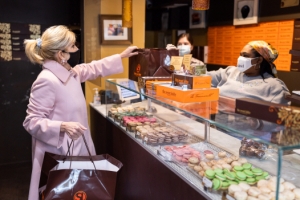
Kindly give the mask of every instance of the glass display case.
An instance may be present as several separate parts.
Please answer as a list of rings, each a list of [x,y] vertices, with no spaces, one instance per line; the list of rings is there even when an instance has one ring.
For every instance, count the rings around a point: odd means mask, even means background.
[[[179,176],[196,189],[207,199],[246,199],[251,197],[261,199],[300,199],[300,128],[298,124],[300,117],[300,112],[293,113],[292,122],[284,125],[236,113],[234,105],[227,99],[222,97],[217,101],[182,103],[165,98],[156,95],[155,87],[147,88],[140,83],[127,79],[107,79],[106,84],[106,91],[105,96],[107,118],[121,128]]]

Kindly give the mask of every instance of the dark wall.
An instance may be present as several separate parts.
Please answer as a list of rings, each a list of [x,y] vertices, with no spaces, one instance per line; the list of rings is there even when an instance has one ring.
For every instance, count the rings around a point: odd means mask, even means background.
[[[31,136],[25,130],[22,125],[25,117],[31,85],[36,78],[41,69],[39,66],[31,64],[27,61],[10,61],[8,62],[0,62],[0,146],[0,165],[6,164],[23,162],[31,160]],[[60,24],[69,26],[80,25],[81,21],[81,6],[82,0],[32,0],[28,1],[20,0],[6,1],[8,0],[0,0],[0,23],[24,23],[41,24],[45,26],[59,25]]]

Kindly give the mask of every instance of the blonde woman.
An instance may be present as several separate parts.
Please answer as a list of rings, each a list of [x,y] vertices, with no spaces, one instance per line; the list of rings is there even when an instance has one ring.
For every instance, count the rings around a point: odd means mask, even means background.
[[[34,40],[25,40],[25,53],[32,63],[42,65],[42,70],[35,81],[32,86],[26,117],[23,123],[24,128],[32,135],[32,154],[33,164],[29,195],[28,199],[33,200],[39,199],[38,188],[39,190],[39,180],[45,151],[64,156],[67,152],[67,144],[74,140],[74,144],[73,155],[83,156],[88,155],[87,149],[83,146],[84,142],[81,136],[84,135],[87,141],[90,151],[94,156],[95,150],[88,126],[86,103],[81,87],[81,82],[88,80],[95,79],[100,76],[106,76],[123,72],[122,58],[130,57],[138,53],[131,52],[138,47],[131,46],[119,54],[113,55],[90,63],[77,65],[79,49],[75,45],[75,35],[66,26],[52,26],[45,31],[40,39]],[[71,65],[76,65],[74,69]]]

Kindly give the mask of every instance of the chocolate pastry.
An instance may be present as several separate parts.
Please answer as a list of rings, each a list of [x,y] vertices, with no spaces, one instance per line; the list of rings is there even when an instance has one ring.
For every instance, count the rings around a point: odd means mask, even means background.
[[[250,140],[252,139],[243,138],[241,142],[242,145],[241,146],[239,149],[239,154],[242,156],[251,157],[255,157],[259,159],[261,159],[263,158],[265,154],[265,149],[266,151],[267,147],[265,144],[260,143],[256,141]]]

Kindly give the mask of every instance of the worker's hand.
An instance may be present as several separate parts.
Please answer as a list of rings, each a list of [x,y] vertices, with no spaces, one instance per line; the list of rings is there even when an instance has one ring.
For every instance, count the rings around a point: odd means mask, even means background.
[[[177,47],[172,44],[167,44],[166,49],[168,50],[173,49],[177,49]]]
[[[77,122],[62,122],[60,130],[61,132],[65,132],[71,139],[76,140],[82,135],[84,134],[85,130],[87,130],[88,129],[81,124]]]
[[[137,49],[139,48],[136,46],[130,46],[121,53],[120,54],[121,58],[128,58],[130,57],[138,54],[138,52],[132,52]]]

